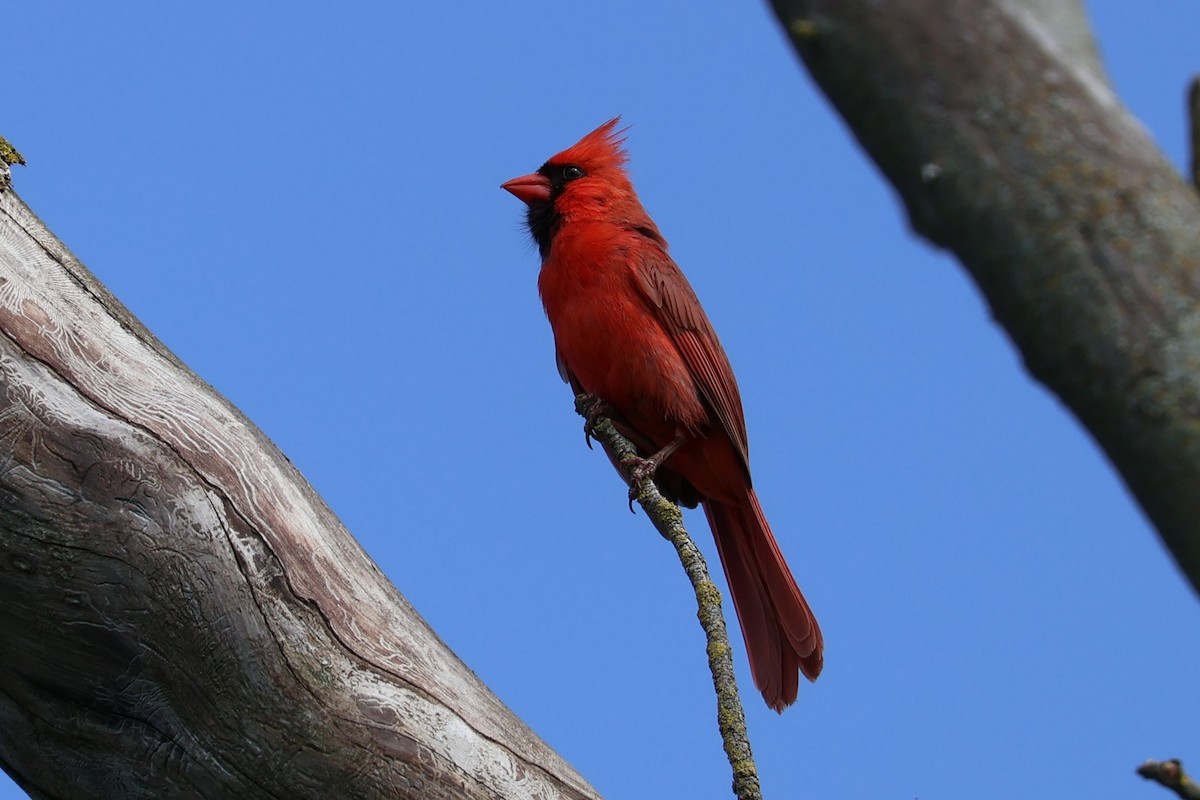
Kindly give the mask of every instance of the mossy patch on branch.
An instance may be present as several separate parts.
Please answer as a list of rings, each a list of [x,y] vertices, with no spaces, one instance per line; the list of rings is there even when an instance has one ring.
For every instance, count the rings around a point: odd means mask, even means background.
[[[0,136],[0,161],[7,165],[17,164],[24,165],[26,164],[24,157],[4,137]]]

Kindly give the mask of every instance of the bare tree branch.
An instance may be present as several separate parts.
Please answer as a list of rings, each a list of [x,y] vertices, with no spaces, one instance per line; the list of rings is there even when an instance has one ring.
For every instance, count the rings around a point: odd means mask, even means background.
[[[182,365],[101,286],[10,189],[0,188],[0,661],[0,764],[30,795],[40,798],[597,798],[594,790],[503,706],[420,619],[280,452],[242,415]]]
[[[1200,590],[1200,283],[1200,197],[1169,164],[1101,78],[1056,36],[1054,27],[1014,0],[773,0],[774,9],[806,66],[901,198],[915,231],[958,256],[1019,350],[1030,373],[1057,394],[1101,445],[1193,584]]]

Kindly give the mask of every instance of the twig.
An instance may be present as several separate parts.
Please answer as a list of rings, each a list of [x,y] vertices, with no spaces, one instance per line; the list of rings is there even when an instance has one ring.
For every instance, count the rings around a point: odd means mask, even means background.
[[[748,737],[744,713],[736,683],[729,640],[721,606],[721,593],[710,577],[705,560],[685,529],[679,507],[665,498],[648,476],[635,487],[635,497],[660,534],[673,545],[692,584],[698,605],[698,617],[706,635],[708,660],[717,697],[717,718],[725,750],[733,772],[733,792],[739,800],[762,800],[761,789]],[[620,434],[608,418],[596,417],[593,433],[603,445],[627,482],[631,468],[642,459],[633,444]],[[576,410],[586,418],[590,396],[582,394],[576,397]]]
[[[1146,779],[1155,781],[1174,792],[1184,800],[1200,800],[1200,786],[1193,782],[1183,770],[1181,763],[1178,759],[1171,759],[1166,761],[1158,761],[1148,760],[1137,768],[1137,773]]]

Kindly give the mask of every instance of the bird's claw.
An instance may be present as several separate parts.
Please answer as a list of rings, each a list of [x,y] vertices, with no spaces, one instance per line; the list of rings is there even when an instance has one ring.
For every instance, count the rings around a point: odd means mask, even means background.
[[[637,496],[641,482],[647,478],[652,479],[660,464],[659,460],[652,458],[637,458],[626,461],[624,465],[628,471],[629,483],[628,503],[631,513],[635,513],[633,507],[633,503]]]
[[[585,420],[584,428],[585,442],[588,448],[592,450],[592,440],[596,423],[599,417],[611,417],[613,410],[611,406],[597,395],[588,395],[583,408]]]

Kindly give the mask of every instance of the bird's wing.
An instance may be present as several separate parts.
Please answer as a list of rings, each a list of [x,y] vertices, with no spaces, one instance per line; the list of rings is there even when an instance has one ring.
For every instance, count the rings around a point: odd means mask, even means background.
[[[638,255],[632,265],[636,282],[654,309],[660,321],[675,343],[703,395],[741,456],[748,473],[748,440],[741,398],[729,360],[691,286],[677,265],[663,249],[655,248],[637,248]]]

